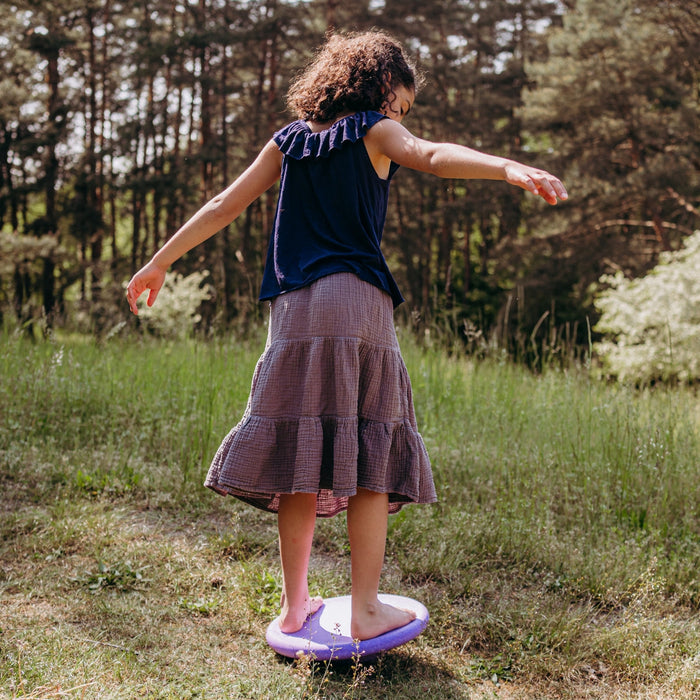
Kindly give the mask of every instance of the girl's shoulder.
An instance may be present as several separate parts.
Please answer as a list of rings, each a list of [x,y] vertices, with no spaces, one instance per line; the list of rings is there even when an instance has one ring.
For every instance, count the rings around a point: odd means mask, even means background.
[[[315,130],[304,120],[298,120],[288,124],[273,135],[273,139],[282,153],[296,160],[312,157],[328,157],[333,151],[341,148],[349,143],[353,143],[363,138],[372,126],[388,117],[376,111],[362,111],[345,116],[339,119],[326,128]]]

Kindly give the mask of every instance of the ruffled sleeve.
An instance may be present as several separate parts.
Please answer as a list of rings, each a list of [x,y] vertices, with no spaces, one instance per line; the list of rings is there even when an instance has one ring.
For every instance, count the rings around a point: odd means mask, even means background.
[[[339,120],[326,129],[320,132],[312,132],[304,120],[300,120],[293,122],[274,134],[273,139],[283,154],[297,160],[312,157],[328,157],[332,151],[342,148],[348,142],[353,143],[362,138],[373,125],[387,117],[375,111],[367,111],[352,114]]]

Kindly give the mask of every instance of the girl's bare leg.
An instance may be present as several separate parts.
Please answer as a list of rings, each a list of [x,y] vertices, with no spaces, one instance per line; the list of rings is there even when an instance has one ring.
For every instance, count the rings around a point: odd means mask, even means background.
[[[278,515],[278,525],[283,581],[283,587],[281,599],[281,611],[279,622],[280,630],[285,633],[292,633],[299,630],[308,616],[318,610],[324,602],[320,597],[311,598],[308,589],[308,568],[316,516],[316,493],[281,494]]]
[[[378,599],[379,581],[384,558],[388,517],[388,495],[360,489],[357,494],[349,499],[347,517],[351,554],[352,576],[352,604],[351,633],[353,638],[362,640],[374,637],[409,623],[416,617],[414,612],[401,609],[382,603]]]

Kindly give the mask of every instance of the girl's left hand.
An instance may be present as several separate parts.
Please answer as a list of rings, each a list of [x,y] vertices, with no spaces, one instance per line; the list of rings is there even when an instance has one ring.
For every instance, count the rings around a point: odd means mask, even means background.
[[[541,197],[551,205],[555,205],[558,199],[563,201],[568,199],[568,194],[562,182],[557,178],[546,171],[513,162],[506,165],[505,171],[507,182],[520,187]]]
[[[126,295],[131,311],[136,315],[138,314],[137,301],[139,297],[146,289],[150,290],[147,301],[149,307],[153,305],[165,279],[166,271],[151,261],[134,275],[128,284]]]

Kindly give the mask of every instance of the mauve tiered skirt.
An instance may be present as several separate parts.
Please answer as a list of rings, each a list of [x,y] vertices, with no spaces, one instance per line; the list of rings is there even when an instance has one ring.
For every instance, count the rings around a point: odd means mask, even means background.
[[[437,500],[428,455],[417,428],[409,378],[395,335],[392,300],[385,292],[350,273],[338,273],[321,278],[309,286],[277,297],[271,304],[267,345],[255,369],[249,401],[242,419],[224,439],[210,467],[205,485],[222,494],[229,494],[259,508],[276,513],[281,493],[317,493],[317,516],[329,517],[347,509],[348,498],[362,488],[389,494],[389,512],[397,512],[405,503],[429,503]]]

